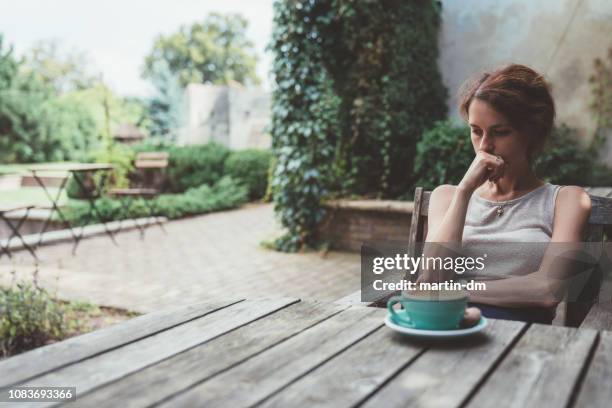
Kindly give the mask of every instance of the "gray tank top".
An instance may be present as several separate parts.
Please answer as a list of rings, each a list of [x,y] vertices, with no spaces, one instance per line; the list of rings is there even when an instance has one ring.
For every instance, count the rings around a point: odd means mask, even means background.
[[[547,245],[527,245],[530,243],[545,243],[550,241],[552,235],[556,197],[561,186],[547,183],[516,199],[498,202],[489,201],[481,197],[476,193],[472,194],[468,206],[462,240],[463,246],[469,248],[469,244],[488,243],[492,244],[499,243],[500,246],[487,245],[487,265],[492,265],[474,275],[464,274],[465,278],[494,279],[510,276],[522,275],[534,272],[539,268]],[[503,243],[525,243],[520,246],[520,257],[515,251],[503,246]],[[503,212],[499,216],[498,211]]]

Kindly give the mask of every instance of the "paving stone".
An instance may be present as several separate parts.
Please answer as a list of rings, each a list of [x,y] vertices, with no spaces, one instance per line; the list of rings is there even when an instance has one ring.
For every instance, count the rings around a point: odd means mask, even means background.
[[[273,208],[271,204],[250,204],[237,209],[167,222],[165,226],[167,235],[156,225],[148,228],[142,241],[137,230],[121,232],[115,236],[120,246],[115,246],[107,236],[98,236],[85,239],[79,244],[76,255],[71,256],[72,242],[40,247],[37,253],[40,257],[39,274],[41,285],[48,287],[58,287],[58,296],[67,299],[88,300],[93,303],[146,312],[174,305],[213,298],[233,297],[285,296],[334,301],[359,289],[360,269],[359,254],[332,251],[323,256],[317,253],[286,254],[262,248],[260,243],[280,236],[281,230],[274,217]],[[35,268],[27,252],[17,252],[13,264],[5,256],[0,259],[0,282],[10,282],[10,270],[15,268],[20,276],[27,277]]]

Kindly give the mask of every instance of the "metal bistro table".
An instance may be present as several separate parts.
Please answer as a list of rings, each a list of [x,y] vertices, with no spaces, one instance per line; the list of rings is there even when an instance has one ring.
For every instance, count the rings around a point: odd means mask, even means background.
[[[0,388],[5,400],[9,388],[19,385],[76,387],[76,400],[65,405],[87,407],[143,407],[148,406],[181,407],[305,407],[314,406],[343,407],[356,406],[377,407],[414,406],[425,407],[488,406],[501,407],[608,407],[612,397],[612,332],[550,326],[492,319],[486,329],[473,337],[441,343],[414,341],[393,332],[383,325],[385,310],[361,306],[278,298],[211,302],[147,314],[117,325],[28,352],[0,362]],[[15,407],[48,406],[53,404],[19,402]]]
[[[21,241],[21,245],[31,254],[35,261],[39,260],[33,248],[26,243],[20,232],[21,227],[27,219],[29,212],[33,207],[32,205],[15,205],[13,206],[0,206],[0,218],[8,228],[10,232],[8,239],[6,239],[6,243],[0,242],[0,257],[5,254],[12,259],[11,245],[10,245],[13,238],[17,238]],[[6,214],[18,212],[18,211],[22,211],[22,213],[19,217],[15,225],[7,218]]]
[[[72,252],[74,254],[79,243],[83,236],[83,227],[80,234],[76,234],[70,224],[66,219],[58,203],[70,177],[66,177],[61,183],[55,196],[52,196],[41,178],[41,174],[52,172],[52,173],[63,172],[72,175],[80,191],[88,202],[89,210],[86,216],[89,221],[95,215],[102,218],[95,204],[95,199],[100,196],[103,190],[110,173],[115,167],[109,163],[72,163],[74,164],[56,165],[46,165],[35,166],[28,168],[36,181],[44,191],[51,203],[51,211],[39,234],[39,239],[36,246],[40,245],[44,233],[48,227],[55,211],[70,231],[74,240],[74,244]],[[86,186],[85,181],[86,177],[91,176],[98,172],[102,172],[99,185]],[[117,244],[114,235],[103,221],[104,230],[116,246]]]

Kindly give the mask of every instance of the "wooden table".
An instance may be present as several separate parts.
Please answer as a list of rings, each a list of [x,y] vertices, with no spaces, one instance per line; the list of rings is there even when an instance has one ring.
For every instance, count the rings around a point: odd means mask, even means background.
[[[14,385],[75,386],[78,394],[73,406],[96,407],[141,407],[153,405],[168,407],[239,407],[256,405],[266,407],[352,406],[381,407],[410,406],[429,407],[482,406],[511,407],[609,406],[612,396],[612,333],[492,319],[484,332],[469,338],[439,343],[415,341],[392,332],[382,324],[386,311],[382,309],[281,298],[273,299],[211,302],[148,314],[111,327],[47,346],[0,362],[0,388]],[[46,405],[22,402],[13,405],[20,407]]]

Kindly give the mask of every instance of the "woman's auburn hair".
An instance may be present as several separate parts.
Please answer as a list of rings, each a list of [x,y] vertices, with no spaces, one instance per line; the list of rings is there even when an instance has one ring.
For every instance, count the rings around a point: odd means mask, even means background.
[[[526,66],[517,64],[509,64],[490,71],[481,73],[464,83],[460,90],[459,105],[460,115],[467,121],[470,104],[475,99],[485,102],[507,119],[512,127],[528,135],[532,142],[528,150],[529,158],[531,162],[544,147],[550,138],[553,127],[555,115],[555,108],[549,85],[541,74]]]

